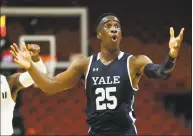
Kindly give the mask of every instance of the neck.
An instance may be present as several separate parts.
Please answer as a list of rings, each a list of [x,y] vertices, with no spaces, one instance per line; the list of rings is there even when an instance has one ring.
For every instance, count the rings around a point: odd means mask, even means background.
[[[107,61],[111,61],[115,59],[117,56],[118,58],[118,56],[120,52],[119,46],[118,48],[108,49],[104,48],[104,46],[101,46],[100,56],[103,60]]]

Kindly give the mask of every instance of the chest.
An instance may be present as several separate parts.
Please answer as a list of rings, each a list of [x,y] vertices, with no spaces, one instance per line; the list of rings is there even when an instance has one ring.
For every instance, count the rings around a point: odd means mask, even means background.
[[[118,85],[125,82],[126,81],[128,81],[129,77],[128,79],[127,65],[120,61],[115,62],[111,62],[113,63],[108,65],[100,64],[102,63],[98,61],[93,63],[92,64],[90,68],[89,77],[88,77],[91,84],[95,86],[100,85]]]
[[[104,85],[119,84],[121,82],[120,77],[121,76],[100,76],[100,77],[98,76],[94,77],[96,76],[92,76],[92,84],[95,85]]]

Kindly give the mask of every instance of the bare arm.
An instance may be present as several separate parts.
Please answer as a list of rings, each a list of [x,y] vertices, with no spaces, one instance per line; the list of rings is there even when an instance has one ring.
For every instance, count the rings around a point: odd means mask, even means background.
[[[84,74],[85,68],[89,60],[87,59],[89,58],[81,57],[76,59],[75,59],[68,68],[67,70],[59,74],[52,78],[53,77],[49,77],[45,74],[44,74],[37,70],[35,66],[31,63],[31,67],[28,70],[32,78],[39,88],[44,92],[50,94],[54,94],[73,87],[80,79],[83,74]]]
[[[8,77],[8,80],[7,78],[9,86],[11,91],[12,98],[15,102],[17,95],[17,94],[19,91],[19,90],[23,88],[23,87],[19,81],[19,79],[20,73],[16,73]]]
[[[166,57],[165,62],[164,60],[163,64],[152,64],[152,62],[147,56],[143,55],[136,56],[133,60],[135,69],[136,69],[136,73],[138,73],[142,74],[148,78],[159,79],[166,79],[170,77],[170,74],[173,69],[175,66],[176,59],[179,53],[179,51],[183,37],[184,28],[181,29],[180,34],[176,37],[174,37],[174,30],[172,26],[170,29],[170,39],[169,44],[170,52]]]
[[[72,62],[72,63],[66,71],[61,73],[54,77],[53,78],[48,76],[47,75],[42,73],[37,69],[33,63],[30,51],[27,48],[24,42],[22,46],[23,47],[23,51],[20,51],[20,50],[16,44],[13,44],[15,45],[10,47],[12,47],[10,52],[14,58],[14,62],[18,64],[22,67],[26,69],[31,76],[33,80],[40,89],[46,93],[50,94],[54,94],[70,88],[74,86],[80,79],[81,76],[85,73],[85,69],[89,61],[89,58],[81,57],[78,58]]]

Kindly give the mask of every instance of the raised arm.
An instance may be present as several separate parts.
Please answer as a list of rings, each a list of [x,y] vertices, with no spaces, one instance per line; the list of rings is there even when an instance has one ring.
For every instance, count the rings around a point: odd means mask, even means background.
[[[148,78],[159,79],[168,79],[170,76],[171,71],[172,71],[175,66],[176,62],[176,59],[179,53],[179,49],[183,38],[183,34],[184,28],[182,28],[180,33],[178,37],[175,38],[174,36],[174,32],[173,28],[170,28],[170,38],[169,45],[170,51],[168,55],[166,57],[165,61],[161,64],[153,64],[152,62],[147,56],[143,55],[139,55],[133,58],[134,61],[133,61],[137,71],[137,73],[143,74],[144,76]]]
[[[83,75],[89,61],[89,59],[84,57],[80,57],[74,60],[66,71],[63,72],[54,77],[50,77],[43,73],[38,70],[31,59],[30,52],[26,49],[26,45],[24,43],[23,45],[23,51],[20,51],[16,46],[14,47],[18,49],[12,49],[11,52],[14,58],[14,61],[22,67],[26,69],[29,73],[36,84],[43,92],[50,94],[54,94],[73,87],[80,79],[82,75]],[[17,53],[19,52],[23,52],[21,54]]]
[[[134,62],[134,63],[136,67],[137,73],[139,73],[143,75],[148,78],[155,79],[164,79],[164,80],[169,78],[170,76],[171,71],[172,71],[175,66],[175,61],[171,61],[174,59],[169,57],[166,57],[166,58],[165,62],[161,64],[153,64],[152,62],[147,56],[143,55],[139,55],[133,58]]]

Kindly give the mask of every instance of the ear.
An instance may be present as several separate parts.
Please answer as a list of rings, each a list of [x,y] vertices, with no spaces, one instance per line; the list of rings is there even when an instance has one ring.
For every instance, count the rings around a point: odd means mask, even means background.
[[[100,31],[97,35],[97,38],[100,39],[101,39],[101,35]]]

